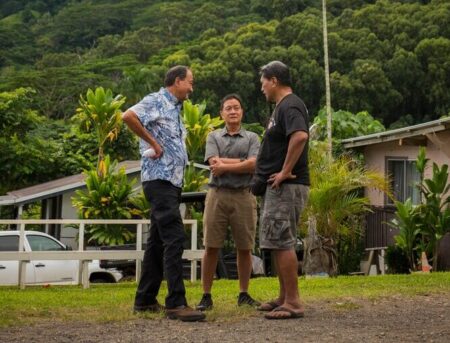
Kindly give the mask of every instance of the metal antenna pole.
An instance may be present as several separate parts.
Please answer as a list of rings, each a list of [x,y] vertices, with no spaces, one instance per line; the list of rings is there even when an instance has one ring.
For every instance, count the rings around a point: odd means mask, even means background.
[[[327,29],[326,6],[326,0],[322,0],[323,24],[323,32],[324,54],[325,76],[326,100],[327,126],[328,151],[330,160],[332,156],[332,123],[331,102],[330,87],[329,70],[328,47],[328,34]]]

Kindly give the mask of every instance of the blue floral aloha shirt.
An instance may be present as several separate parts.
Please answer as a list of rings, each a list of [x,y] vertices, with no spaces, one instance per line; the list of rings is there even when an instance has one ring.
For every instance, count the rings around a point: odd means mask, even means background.
[[[152,93],[146,96],[137,104],[129,109],[135,113],[142,124],[153,136],[163,149],[163,153],[161,157],[156,160],[142,156],[142,153],[150,147],[148,143],[140,138],[141,168],[141,181],[164,180],[171,182],[175,187],[182,187],[183,183],[184,168],[188,162],[185,141],[186,135],[186,131],[180,115],[182,103],[165,88],[161,88],[158,92]]]

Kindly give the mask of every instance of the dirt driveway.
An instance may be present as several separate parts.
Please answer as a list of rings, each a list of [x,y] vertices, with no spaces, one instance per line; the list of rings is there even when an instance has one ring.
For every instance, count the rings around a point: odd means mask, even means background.
[[[19,327],[0,330],[0,342],[58,342],[62,343],[87,342],[256,342],[427,342],[450,342],[450,294],[409,297],[394,297],[375,300],[348,299],[344,301],[306,304],[306,317],[302,319],[275,321],[268,321],[258,314],[251,318],[240,321],[231,319],[225,322],[184,323],[162,319],[153,320],[140,318],[132,321],[102,324],[85,322],[71,323],[45,322],[29,327]]]

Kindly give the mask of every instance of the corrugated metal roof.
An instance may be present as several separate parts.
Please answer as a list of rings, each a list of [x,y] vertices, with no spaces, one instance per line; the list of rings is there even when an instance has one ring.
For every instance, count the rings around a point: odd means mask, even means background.
[[[396,140],[401,139],[424,135],[445,130],[450,128],[450,117],[446,117],[441,119],[403,128],[381,132],[364,136],[356,137],[342,140],[342,143],[345,148],[352,148]]]

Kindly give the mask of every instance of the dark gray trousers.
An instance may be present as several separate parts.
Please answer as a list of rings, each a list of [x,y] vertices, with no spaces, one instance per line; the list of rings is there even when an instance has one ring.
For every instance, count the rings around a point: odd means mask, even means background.
[[[151,222],[150,233],[144,255],[141,278],[137,290],[135,300],[135,305],[144,306],[156,303],[156,300],[164,274],[167,280],[168,292],[165,302],[165,306],[169,309],[183,305],[187,305],[185,295],[185,289],[183,281],[182,268],[182,261],[183,247],[186,237],[179,209],[181,198],[181,188],[173,186],[170,182],[161,180],[149,181],[143,183],[144,194],[151,205]]]

